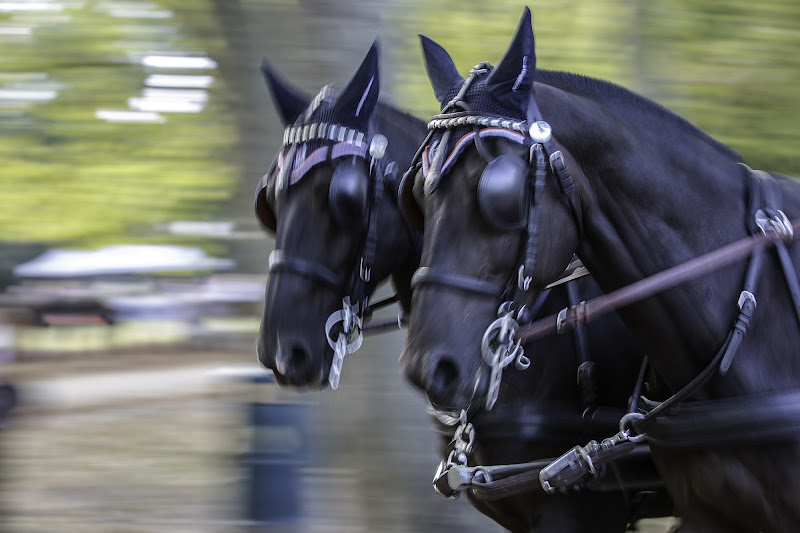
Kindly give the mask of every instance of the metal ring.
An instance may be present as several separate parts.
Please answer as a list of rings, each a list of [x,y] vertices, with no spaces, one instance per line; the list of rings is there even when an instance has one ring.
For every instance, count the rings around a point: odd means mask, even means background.
[[[644,442],[648,436],[644,433],[637,435],[631,435],[631,431],[636,431],[632,424],[634,420],[642,420],[646,417],[644,414],[636,412],[631,412],[624,415],[620,420],[619,426],[620,432],[624,438],[631,442],[636,443]]]

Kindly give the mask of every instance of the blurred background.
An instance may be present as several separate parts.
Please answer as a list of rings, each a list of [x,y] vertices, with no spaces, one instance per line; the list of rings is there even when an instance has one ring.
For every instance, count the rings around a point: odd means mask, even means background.
[[[0,384],[0,414],[15,404],[0,429],[0,523],[4,532],[118,533],[244,531],[248,525],[253,429],[247,408],[254,402],[295,405],[305,446],[301,468],[295,469],[303,531],[471,532],[500,530],[463,501],[449,502],[434,495],[429,483],[438,460],[436,439],[420,398],[403,380],[397,365],[403,332],[371,338],[345,366],[340,390],[295,395],[251,382],[245,370],[255,367],[254,339],[259,323],[271,238],[260,231],[252,212],[253,189],[281,143],[282,129],[258,70],[262,55],[294,85],[312,95],[326,83],[344,84],[376,37],[381,38],[382,98],[424,119],[439,111],[423,69],[416,36],[421,32],[445,46],[463,74],[481,60],[497,63],[508,45],[525,3],[507,0],[282,0],[0,1]],[[696,0],[540,0],[532,3],[539,67],[572,71],[617,82],[663,103],[740,152],[751,166],[800,176],[796,126],[800,121],[800,4],[795,1]]]

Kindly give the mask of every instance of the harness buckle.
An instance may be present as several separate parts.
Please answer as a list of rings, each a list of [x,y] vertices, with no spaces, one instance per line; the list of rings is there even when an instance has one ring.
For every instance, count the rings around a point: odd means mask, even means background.
[[[564,326],[569,308],[568,307],[563,309],[559,312],[557,316],[556,327],[557,333],[560,334],[564,333]]]
[[[532,280],[532,276],[525,276],[524,269],[524,265],[520,265],[518,272],[518,288],[523,291],[527,291],[529,288]]]
[[[788,241],[792,240],[793,236],[793,227],[783,211],[779,210],[769,210],[769,213],[763,209],[758,209],[755,215],[755,223],[765,236],[769,232],[773,232],[781,238]]]
[[[362,257],[360,261],[359,274],[361,279],[366,282],[369,282],[371,278],[371,267],[366,266],[364,257]]]
[[[755,307],[756,309],[757,303],[755,296],[749,291],[743,290],[740,294],[738,301],[738,306],[741,311],[747,301],[751,301],[754,309]]]

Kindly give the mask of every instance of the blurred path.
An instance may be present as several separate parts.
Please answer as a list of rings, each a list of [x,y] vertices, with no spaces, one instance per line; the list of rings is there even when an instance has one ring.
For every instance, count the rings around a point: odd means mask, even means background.
[[[156,370],[109,372],[87,376],[68,376],[28,382],[19,386],[24,408],[43,409],[67,409],[106,405],[110,403],[129,402],[142,399],[169,398],[180,396],[207,394],[215,379],[213,374],[221,365],[183,366]]]

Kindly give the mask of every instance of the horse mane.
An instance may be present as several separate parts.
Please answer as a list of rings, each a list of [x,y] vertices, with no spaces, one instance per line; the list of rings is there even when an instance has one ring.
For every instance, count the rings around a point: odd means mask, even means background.
[[[387,148],[388,155],[399,164],[410,164],[412,158],[422,142],[427,131],[427,126],[426,122],[387,103],[379,101],[373,114],[369,130],[369,134],[392,132],[397,132],[401,134],[392,136],[392,141]]]
[[[650,113],[673,124],[684,134],[688,132],[730,157],[738,161],[743,160],[742,156],[735,150],[714,138],[689,121],[660,104],[648,98],[612,82],[577,74],[561,71],[555,71],[538,69],[536,81],[582,96],[587,96],[602,100],[606,104],[622,112],[628,111],[632,108],[643,112]]]

